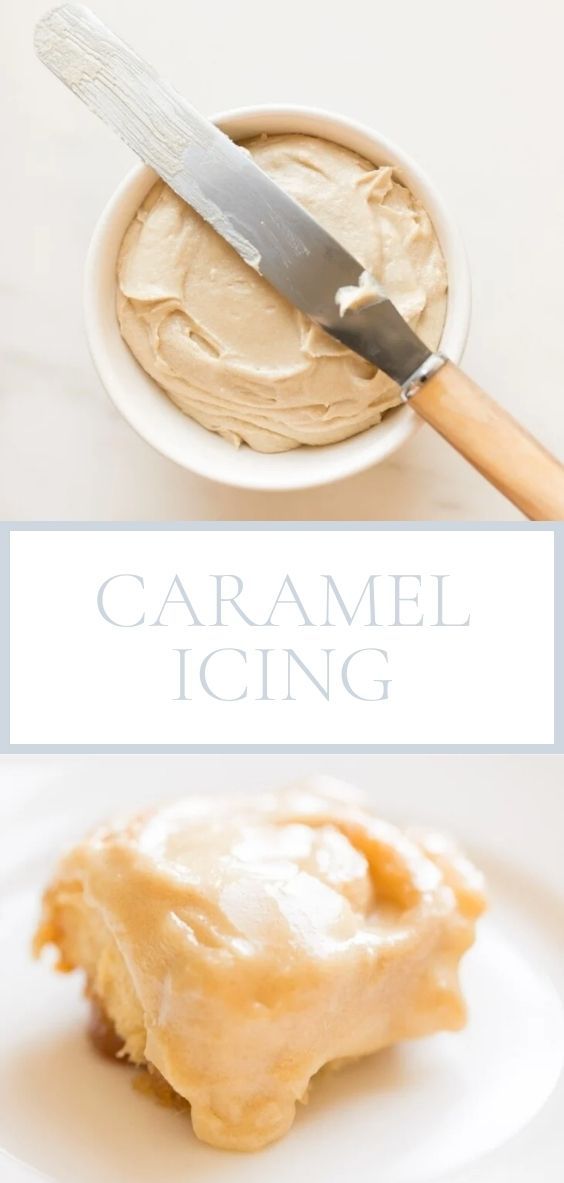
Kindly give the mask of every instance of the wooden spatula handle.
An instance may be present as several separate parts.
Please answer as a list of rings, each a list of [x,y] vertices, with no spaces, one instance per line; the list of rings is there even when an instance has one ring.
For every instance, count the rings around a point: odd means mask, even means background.
[[[564,466],[457,367],[452,362],[447,362],[411,397],[409,405],[531,520],[564,520]]]

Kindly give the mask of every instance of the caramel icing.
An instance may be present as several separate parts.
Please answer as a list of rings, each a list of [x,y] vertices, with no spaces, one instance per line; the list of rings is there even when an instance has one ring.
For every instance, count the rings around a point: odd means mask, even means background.
[[[122,335],[140,364],[183,412],[238,446],[242,441],[261,452],[285,451],[303,445],[323,445],[343,440],[379,422],[384,411],[400,402],[398,387],[388,377],[321,330],[285,300],[161,180],[151,190],[125,234],[118,257],[117,308]],[[439,345],[446,308],[446,266],[428,213],[388,166],[376,167],[346,148],[312,136],[285,134],[260,137],[245,144],[255,161],[360,261],[367,274],[358,289],[342,289],[335,296],[342,310],[365,305],[380,284],[430,349]]]

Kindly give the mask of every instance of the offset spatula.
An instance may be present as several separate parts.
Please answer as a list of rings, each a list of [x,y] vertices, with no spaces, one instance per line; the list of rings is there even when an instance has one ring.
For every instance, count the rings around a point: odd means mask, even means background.
[[[252,158],[188,103],[146,63],[84,7],[65,3],[42,18],[36,28],[36,49],[41,61],[96,113],[237,251],[244,261],[325,330],[386,373],[399,384],[404,399],[530,519],[564,520],[564,467],[523,428],[443,355],[431,352],[415,334],[377,284],[351,255],[253,162]],[[353,299],[343,300],[343,289],[353,289]]]

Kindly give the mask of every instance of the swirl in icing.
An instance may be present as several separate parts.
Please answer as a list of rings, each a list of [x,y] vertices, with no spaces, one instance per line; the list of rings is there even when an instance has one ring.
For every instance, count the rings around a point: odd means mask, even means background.
[[[242,441],[261,452],[285,451],[301,445],[324,445],[345,439],[379,422],[384,412],[400,402],[398,387],[390,378],[321,330],[282,297],[161,180],[151,190],[127,230],[119,254],[117,280],[117,310],[122,335],[139,363],[183,412],[238,446]],[[287,134],[261,137],[245,144],[257,163],[354,255],[383,288],[430,349],[439,346],[446,306],[446,266],[428,213],[388,166],[376,167],[351,151],[328,141],[305,135]]]

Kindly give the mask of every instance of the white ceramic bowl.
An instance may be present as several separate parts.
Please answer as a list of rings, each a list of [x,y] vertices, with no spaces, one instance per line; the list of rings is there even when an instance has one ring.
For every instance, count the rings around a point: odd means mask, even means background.
[[[416,431],[419,421],[414,412],[404,405],[386,413],[381,423],[345,441],[320,447],[303,447],[280,454],[261,454],[244,445],[238,449],[184,415],[141,368],[120,335],[115,306],[116,259],[124,232],[156,178],[152,170],[139,164],[128,174],[106,206],[95,229],[87,257],[85,273],[85,315],[89,345],[98,373],[114,404],[131,426],[153,447],[183,467],[214,480],[249,489],[289,490],[325,484],[348,476],[384,460]],[[418,197],[432,218],[447,264],[449,289],[446,319],[440,348],[454,361],[459,361],[466,341],[470,312],[470,281],[465,253],[455,224],[432,184],[409,157],[374,131],[351,120],[313,109],[293,106],[257,106],[226,112],[215,116],[215,122],[230,136],[239,140],[265,132],[311,134],[339,143],[377,164],[392,164],[401,180]]]

